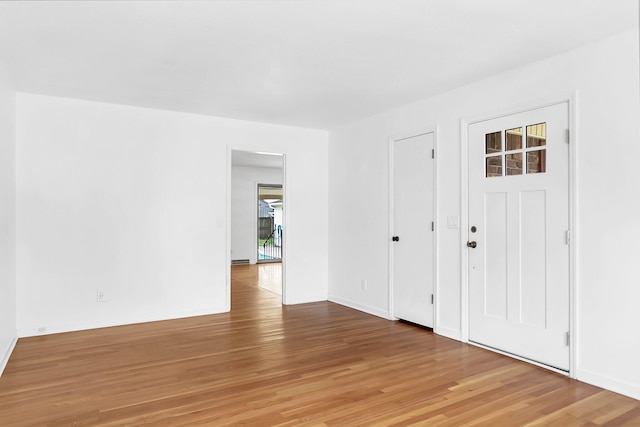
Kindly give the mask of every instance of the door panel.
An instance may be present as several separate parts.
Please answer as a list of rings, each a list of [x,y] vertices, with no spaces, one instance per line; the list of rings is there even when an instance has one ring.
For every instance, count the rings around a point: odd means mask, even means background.
[[[546,190],[520,192],[520,210],[521,264],[521,322],[533,326],[544,328],[546,324],[545,314],[549,311],[546,302],[546,241],[545,237],[546,223]]]
[[[569,215],[568,145],[567,141],[568,105],[565,103],[476,123],[469,126],[469,226],[476,226],[476,232],[468,231],[468,240],[476,242],[476,248],[469,248],[469,338],[473,341],[565,370],[569,369],[569,348],[566,344],[566,335],[569,330],[569,248],[566,241]]]
[[[492,236],[492,240],[486,240],[486,250],[487,257],[485,291],[485,314],[499,319],[507,319],[507,270],[506,266],[507,254],[507,232],[506,228],[507,210],[507,193],[501,192],[485,194],[486,230],[488,236]]]
[[[434,215],[434,169],[432,155],[434,144],[434,133],[428,133],[393,142],[394,173],[393,178],[393,235],[398,237],[398,241],[393,243],[393,312],[395,317],[429,327],[433,327],[433,308],[431,297],[433,293],[434,263],[434,233],[431,228]]]

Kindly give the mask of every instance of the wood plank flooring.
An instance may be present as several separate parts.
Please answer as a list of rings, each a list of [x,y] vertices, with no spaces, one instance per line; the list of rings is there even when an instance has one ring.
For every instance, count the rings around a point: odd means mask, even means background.
[[[640,426],[640,402],[491,352],[441,337],[421,328],[398,322],[392,322],[327,302],[281,307],[280,296],[258,286],[259,266],[233,266],[232,312],[224,314],[20,339],[0,381],[0,426],[111,426],[160,425],[164,426],[237,425],[272,426],[404,426],[408,425],[487,426],[597,426]]]

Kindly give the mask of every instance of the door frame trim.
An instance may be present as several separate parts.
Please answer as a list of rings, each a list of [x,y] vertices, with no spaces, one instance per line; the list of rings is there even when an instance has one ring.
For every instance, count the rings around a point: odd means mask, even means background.
[[[577,171],[578,127],[578,92],[576,91],[567,96],[556,98],[547,102],[526,104],[522,107],[476,117],[464,118],[460,119],[460,177],[461,193],[460,249],[461,317],[461,342],[470,343],[469,338],[469,289],[468,270],[469,266],[468,251],[466,244],[468,239],[469,217],[469,205],[468,201],[469,193],[469,126],[476,123],[565,103],[568,105],[569,141],[569,230],[570,234],[569,255],[569,367],[568,377],[576,378],[578,337],[577,306],[578,294],[577,281],[578,237],[577,233],[578,225],[578,218],[576,210],[578,201]],[[548,367],[521,357],[515,357],[543,367]]]
[[[389,221],[388,226],[388,281],[389,285],[388,290],[388,317],[392,320],[398,320],[394,314],[394,299],[393,295],[394,291],[394,247],[391,238],[393,234],[394,216],[394,211],[393,207],[394,199],[394,193],[393,189],[394,179],[394,142],[427,134],[432,133],[434,138],[433,145],[434,149],[433,170],[433,207],[434,235],[433,250],[434,256],[433,263],[434,267],[433,276],[433,292],[434,298],[432,323],[434,332],[438,334],[438,297],[439,271],[438,266],[439,254],[438,250],[439,230],[437,217],[438,213],[439,188],[438,179],[439,125],[430,125],[410,131],[395,134],[389,137],[388,142],[388,148],[389,170],[388,181],[389,185],[388,214]]]

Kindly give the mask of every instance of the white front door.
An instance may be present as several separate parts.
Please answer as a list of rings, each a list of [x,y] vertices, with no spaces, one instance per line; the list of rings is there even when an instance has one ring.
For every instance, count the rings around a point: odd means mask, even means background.
[[[569,190],[568,103],[563,103],[476,123],[469,125],[469,228],[468,232],[469,276],[469,340],[564,370],[569,370],[568,332],[569,328]]]
[[[433,309],[432,298],[434,286],[434,161],[432,157],[434,146],[434,133],[427,133],[411,137],[393,141],[393,182],[392,191],[393,205],[393,245],[392,249],[393,275],[393,315],[398,318],[429,327],[433,327]]]

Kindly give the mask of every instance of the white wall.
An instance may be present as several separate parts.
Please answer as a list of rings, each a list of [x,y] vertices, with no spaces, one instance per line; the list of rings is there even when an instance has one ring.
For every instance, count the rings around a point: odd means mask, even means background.
[[[15,93],[8,76],[0,62],[0,375],[4,369],[17,336],[16,327],[16,289],[15,266],[15,207]]]
[[[234,165],[232,168],[231,189],[231,260],[248,259],[252,265],[257,263],[257,184],[283,184],[283,169],[279,168],[239,166]]]
[[[461,119],[479,118],[566,98],[578,91],[578,117],[576,143],[578,215],[577,234],[573,240],[577,247],[577,324],[578,378],[640,399],[640,343],[636,329],[640,322],[640,292],[635,265],[640,257],[640,188],[638,178],[640,155],[638,33],[631,31],[573,51],[511,71],[477,83],[360,121],[330,132],[329,157],[329,270],[329,298],[383,316],[388,315],[388,137],[430,125],[439,125],[439,143],[437,151],[439,194],[437,218],[439,247],[436,332],[455,338],[461,338],[461,231],[446,228],[447,215],[461,215],[461,131]],[[368,291],[360,290],[360,279],[369,280]]]
[[[230,259],[226,251],[228,170],[231,149],[277,152],[287,154],[289,227],[288,234],[287,303],[322,300],[327,298],[327,240],[321,239],[318,246],[307,245],[306,235],[315,235],[318,226],[326,236],[327,216],[309,199],[327,201],[327,132],[125,106],[19,93],[17,97],[17,323],[19,336],[57,332],[228,311],[227,269]],[[107,302],[96,303],[96,290],[106,291]],[[310,262],[316,275],[308,275]]]

